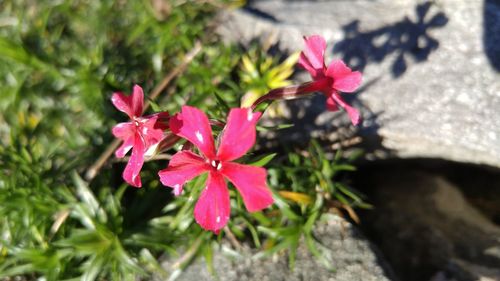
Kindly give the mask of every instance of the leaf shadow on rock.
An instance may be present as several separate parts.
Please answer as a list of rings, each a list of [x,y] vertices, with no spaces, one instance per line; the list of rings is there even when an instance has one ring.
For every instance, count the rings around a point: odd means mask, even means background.
[[[259,9],[257,9],[251,6],[251,2],[253,1],[249,1],[249,3],[243,7],[241,8],[248,13],[258,17],[269,21],[275,23],[280,22],[274,16]]]
[[[484,11],[484,21],[483,38],[484,48],[486,55],[490,62],[493,67],[498,71],[500,71],[500,0],[486,0],[483,7]]]
[[[431,9],[433,5],[431,2],[425,2],[416,6],[415,11],[417,19],[416,22],[406,16],[401,20],[392,24],[373,30],[364,32],[360,28],[360,20],[355,20],[343,26],[345,37],[342,41],[338,42],[333,50],[334,54],[341,54],[344,61],[354,69],[363,71],[369,63],[380,63],[390,55],[394,55],[396,57],[392,65],[392,74],[395,79],[404,74],[408,68],[407,58],[410,57],[416,62],[421,62],[427,60],[430,54],[439,47],[439,41],[434,38],[429,34],[429,30],[431,29],[444,27],[448,22],[448,17],[442,12],[433,13]]]

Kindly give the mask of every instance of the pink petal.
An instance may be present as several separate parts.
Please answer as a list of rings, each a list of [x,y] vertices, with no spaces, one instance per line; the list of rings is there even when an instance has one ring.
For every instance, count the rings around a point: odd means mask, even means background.
[[[112,134],[117,138],[124,140],[134,136],[135,132],[135,127],[134,123],[130,122],[123,122],[125,123],[120,123],[114,126],[112,130]]]
[[[189,151],[180,151],[175,154],[170,161],[167,168],[162,170],[158,173],[161,181],[163,185],[174,188],[174,193],[177,197],[182,191],[182,186],[188,181],[201,174],[209,169],[209,165],[205,163],[205,160],[199,156]]]
[[[123,93],[117,92],[112,95],[112,96],[111,100],[114,106],[119,110],[125,113],[129,116],[130,119],[133,119],[134,115],[134,113],[132,109],[132,104],[131,97],[127,96],[126,97]]]
[[[333,87],[338,90],[344,92],[348,93],[353,92],[360,86],[362,78],[362,74],[360,72],[356,71],[350,74],[343,77],[334,81]]]
[[[118,158],[123,158],[134,145],[134,139],[136,139],[132,136],[124,141],[120,147],[115,151],[115,156]]]
[[[135,135],[135,126],[133,123],[129,122],[124,122],[126,123],[120,123],[114,126],[112,130],[113,135],[117,138],[122,140],[123,142],[121,146],[115,151],[115,156],[118,158],[123,158],[133,146],[134,145]]]
[[[228,162],[223,162],[220,172],[225,176],[233,183],[240,193],[243,199],[245,205],[248,211],[252,212],[261,210],[271,205],[274,201],[272,194],[266,183],[267,172],[264,168]]]
[[[139,132],[142,136],[144,140],[146,148],[147,148],[158,143],[159,142],[165,137],[165,133],[163,129],[158,129],[157,126],[158,121],[158,116],[153,116],[153,117],[145,119],[145,118],[141,120],[142,123],[140,127]]]
[[[302,51],[300,54],[300,56],[298,62],[299,66],[300,66],[309,72],[311,76],[314,80],[315,79],[322,74],[322,69],[316,69],[310,64],[305,55]]]
[[[132,98],[132,106],[131,104],[132,111],[136,117],[140,116],[142,115],[143,107],[144,94],[142,89],[139,85],[134,85],[133,89]]]
[[[324,56],[326,45],[325,39],[321,36],[317,35],[313,35],[308,37],[304,37],[305,43],[305,48],[303,52],[305,57],[309,63],[310,67],[317,70],[323,70],[324,66]]]
[[[168,112],[159,112],[154,114],[146,116],[145,118],[157,117],[157,120],[154,127],[154,128],[158,129],[167,130],[169,127],[169,122],[170,116]]]
[[[358,88],[361,83],[362,76],[360,72],[357,71],[353,72],[350,68],[346,66],[344,62],[340,60],[335,60],[331,62],[326,71],[326,75],[333,78],[334,83],[332,87],[339,91],[346,92],[353,92]]]
[[[207,186],[203,191],[194,208],[194,216],[196,221],[202,228],[218,233],[228,222],[230,214],[230,208],[229,193],[226,184],[222,175],[216,172],[210,172],[207,182]]]
[[[141,187],[142,185],[141,183],[140,172],[144,162],[145,147],[139,135],[135,137],[134,145],[131,156],[123,173],[123,179],[129,184],[136,187]]]
[[[198,147],[201,152],[208,158],[215,158],[215,151],[214,142],[211,129],[208,118],[202,111],[194,107],[188,106],[183,106],[181,113],[177,114],[170,119],[170,128],[172,132],[188,140]]]
[[[137,85],[134,85],[133,92],[131,96],[127,96],[120,92],[114,93],[111,98],[112,102],[117,109],[127,114],[131,120],[135,117],[138,117],[142,115],[144,94],[141,87]]]
[[[328,66],[326,71],[326,75],[334,79],[350,74],[352,72],[350,68],[346,66],[344,62],[341,60],[333,60]]]
[[[327,110],[330,111],[334,112],[339,110],[339,109],[336,103],[331,96],[328,96],[326,102]]]
[[[349,116],[353,125],[357,125],[359,123],[360,119],[360,115],[357,109],[354,108],[349,105],[342,99],[338,93],[332,93],[331,98],[339,105],[345,109]]]
[[[223,133],[217,154],[219,160],[224,161],[230,161],[241,157],[255,144],[256,134],[256,124],[261,116],[260,112],[253,113],[251,109],[247,108],[233,108],[230,112]]]

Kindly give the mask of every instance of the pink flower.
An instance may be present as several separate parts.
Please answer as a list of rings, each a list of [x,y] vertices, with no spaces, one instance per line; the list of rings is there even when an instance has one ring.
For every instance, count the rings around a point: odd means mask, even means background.
[[[176,153],[171,159],[167,168],[159,172],[161,182],[166,186],[173,187],[175,196],[181,194],[183,185],[188,181],[205,172],[209,173],[206,185],[195,206],[194,213],[195,220],[203,228],[217,233],[227,224],[230,214],[230,199],[225,179],[232,182],[241,195],[248,211],[252,212],[262,210],[273,203],[273,196],[266,183],[267,172],[264,168],[240,164],[232,161],[241,157],[254,145],[256,136],[256,124],[262,113],[253,113],[250,109],[242,108],[231,109],[217,150],[216,150],[208,118],[203,112],[196,108],[184,105],[181,112],[170,119],[170,127],[172,132],[194,144],[200,152],[201,156],[186,150]]]
[[[132,154],[122,175],[124,180],[129,184],[136,187],[141,187],[140,171],[144,162],[145,155],[149,150],[153,150],[158,143],[164,138],[164,130],[168,127],[164,119],[168,118],[168,113],[164,112],[142,117],[144,95],[141,86],[135,85],[131,96],[126,96],[121,93],[114,93],[111,100],[115,107],[128,115],[131,121],[129,122],[120,123],[113,127],[112,132],[115,137],[122,140],[123,144],[116,150],[115,155],[118,158],[123,158],[131,148]]]
[[[358,124],[360,117],[359,112],[354,108],[347,104],[341,97],[339,92],[343,92],[350,93],[355,91],[360,85],[362,77],[361,73],[357,71],[353,71],[341,60],[333,60],[327,68],[324,62],[324,56],[326,45],[324,38],[318,35],[314,35],[309,37],[304,37],[306,46],[304,50],[301,54],[298,62],[300,66],[307,70],[313,78],[314,82],[311,86],[314,91],[321,91],[327,98],[327,108],[331,111],[338,111],[338,104],[345,109],[354,125]]]

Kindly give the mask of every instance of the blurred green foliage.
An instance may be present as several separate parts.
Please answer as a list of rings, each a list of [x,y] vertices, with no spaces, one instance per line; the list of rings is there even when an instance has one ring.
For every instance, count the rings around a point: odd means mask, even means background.
[[[124,280],[147,275],[160,267],[156,264],[157,250],[167,250],[176,236],[165,229],[148,228],[148,219],[154,215],[148,209],[155,200],[144,190],[127,190],[120,178],[121,164],[115,165],[116,169],[103,171],[90,187],[79,177],[111,140],[110,127],[123,117],[110,104],[109,99],[113,91],[120,90],[128,92],[136,82],[149,91],[172,69],[179,64],[184,54],[194,46],[195,41],[200,40],[205,47],[178,81],[173,100],[165,109],[174,110],[189,99],[190,103],[206,108],[204,100],[216,90],[216,84],[211,80],[219,76],[220,95],[228,95],[223,84],[230,78],[229,73],[239,60],[232,48],[220,45],[213,36],[210,26],[216,7],[212,4],[225,5],[221,0],[209,4],[193,1],[27,1],[1,1],[0,6],[0,78],[2,86],[0,97],[0,206],[2,236],[0,246],[0,277],[22,275],[35,277],[41,275],[50,280],[81,277],[85,280],[101,279]],[[157,207],[159,213],[170,196],[166,195]],[[159,185],[156,179],[150,181],[152,189]]]
[[[166,276],[181,269],[199,253],[210,260],[213,242],[224,236],[224,231],[218,236],[203,231],[194,221],[192,214],[196,199],[204,184],[204,176],[189,182],[185,188],[187,194],[173,198],[171,190],[160,186],[156,172],[167,164],[162,161],[146,163],[142,173],[144,188],[135,189],[123,183],[120,175],[125,163],[111,161],[90,184],[80,177],[112,140],[111,127],[125,117],[112,107],[109,99],[114,90],[129,93],[134,83],[141,85],[146,94],[160,82],[166,74],[180,64],[183,56],[200,40],[202,51],[170,88],[160,95],[153,108],[175,112],[185,103],[205,109],[212,117],[225,120],[228,107],[238,107],[248,86],[283,82],[290,74],[291,64],[284,64],[282,74],[276,60],[266,59],[264,73],[247,83],[240,81],[243,50],[239,47],[222,45],[213,31],[215,10],[228,5],[228,1],[161,1],[157,0],[117,1],[62,1],[6,0],[0,2],[0,218],[0,278],[19,276],[32,280],[43,276],[46,280],[126,280],[149,279],[151,275]],[[339,155],[333,159],[328,159],[317,144],[312,144],[306,157],[299,151],[290,152],[287,159],[272,155],[251,155],[245,160],[256,165],[269,165],[270,184],[278,203],[264,212],[250,214],[246,212],[240,197],[231,188],[232,219],[227,228],[240,240],[250,242],[265,254],[287,249],[293,252],[300,238],[306,237],[311,250],[320,257],[312,233],[313,224],[322,214],[330,212],[330,203],[335,201],[347,206],[365,206],[361,197],[335,179],[337,173],[354,169]],[[162,269],[156,260],[165,253],[178,260],[171,268]]]
[[[241,83],[246,90],[241,102],[241,107],[250,107],[257,99],[265,94],[272,89],[288,86],[292,84],[292,81],[288,80],[293,73],[295,64],[297,63],[300,53],[297,52],[293,54],[280,63],[276,58],[268,54],[256,46],[255,49],[251,49],[242,57],[241,70],[239,73]]]

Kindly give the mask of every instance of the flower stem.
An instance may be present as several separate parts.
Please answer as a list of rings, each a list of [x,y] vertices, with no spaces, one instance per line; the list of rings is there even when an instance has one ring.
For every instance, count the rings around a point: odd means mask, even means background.
[[[298,85],[296,85],[274,89],[270,91],[266,94],[257,99],[251,107],[253,111],[256,107],[264,102],[282,99],[293,99],[301,97],[312,94],[315,92],[320,90],[325,82],[325,81],[321,80],[309,82]]]

